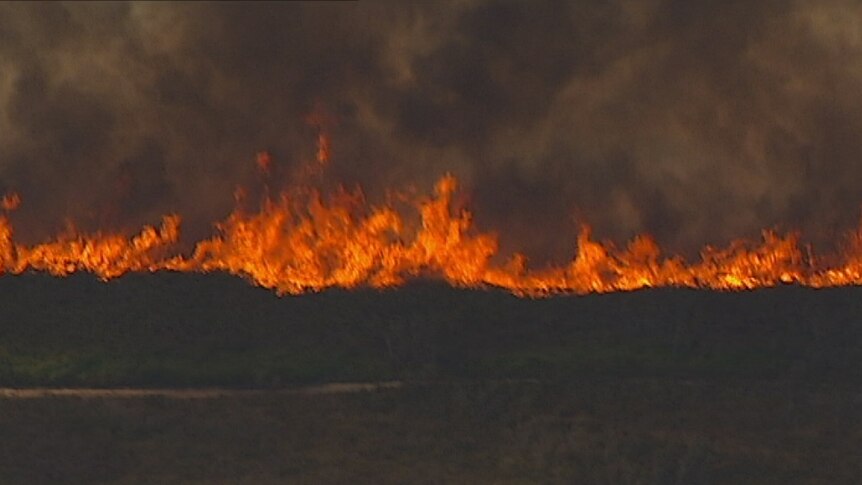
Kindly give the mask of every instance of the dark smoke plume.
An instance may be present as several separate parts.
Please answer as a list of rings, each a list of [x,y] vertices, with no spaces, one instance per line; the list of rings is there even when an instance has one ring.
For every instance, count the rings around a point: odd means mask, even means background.
[[[182,213],[192,234],[203,235],[232,208],[234,187],[259,183],[253,157],[267,149],[283,176],[314,157],[315,128],[305,120],[320,105],[331,116],[332,160],[325,180],[363,185],[372,200],[389,188],[413,185],[425,190],[446,170],[458,174],[480,227],[499,230],[505,249],[523,248],[538,259],[570,257],[578,222],[591,222],[600,238],[624,239],[648,231],[671,249],[690,252],[706,243],[722,244],[732,237],[757,237],[760,228],[800,229],[814,243],[832,240],[856,223],[862,196],[862,5],[854,1],[759,1],[619,0],[554,2],[288,3],[69,3],[0,3],[0,191],[17,190],[25,200],[14,216],[21,239],[37,240],[55,232],[70,218],[83,228],[131,229],[169,212]]]

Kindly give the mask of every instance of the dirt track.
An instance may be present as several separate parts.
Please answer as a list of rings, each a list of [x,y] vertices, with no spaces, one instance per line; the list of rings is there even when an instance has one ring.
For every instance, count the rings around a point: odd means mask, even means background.
[[[88,388],[0,388],[0,399],[33,399],[57,397],[72,397],[88,399],[101,398],[128,398],[159,397],[173,399],[208,399],[222,397],[241,397],[245,396],[282,394],[287,395],[319,395],[356,393],[399,388],[404,384],[400,381],[388,381],[384,382],[361,382],[331,383],[313,386],[285,389],[226,389],[222,388],[176,389],[115,388],[112,389]]]

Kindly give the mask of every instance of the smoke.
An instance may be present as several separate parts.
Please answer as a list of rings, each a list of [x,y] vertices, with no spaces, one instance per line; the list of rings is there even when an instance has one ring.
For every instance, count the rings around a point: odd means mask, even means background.
[[[856,1],[748,1],[619,0],[580,2],[498,2],[298,4],[8,3],[0,5],[0,191],[18,190],[24,201],[14,215],[20,238],[34,240],[53,234],[69,219],[84,228],[132,229],[173,211],[184,215],[186,230],[199,237],[232,208],[234,187],[259,183],[253,157],[261,150],[270,152],[277,167],[272,185],[290,185],[287,173],[315,158],[315,128],[304,121],[320,105],[331,116],[332,161],[324,183],[362,184],[373,201],[388,189],[412,185],[426,191],[446,170],[457,174],[480,227],[499,231],[505,249],[524,249],[539,260],[570,257],[578,222],[591,222],[599,237],[621,241],[647,231],[670,249],[690,253],[706,243],[721,244],[734,237],[757,237],[761,228],[798,229],[818,245],[855,226],[862,200],[862,90],[862,7]]]

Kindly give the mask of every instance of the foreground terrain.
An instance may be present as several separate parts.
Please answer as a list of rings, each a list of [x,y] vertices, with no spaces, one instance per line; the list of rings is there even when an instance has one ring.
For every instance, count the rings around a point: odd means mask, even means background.
[[[7,394],[0,401],[0,483],[840,483],[860,483],[862,471],[862,288],[816,290],[788,287],[737,294],[671,289],[526,301],[497,291],[466,291],[424,283],[391,291],[336,291],[283,299],[224,275],[133,275],[105,284],[83,275],[60,279],[28,274],[0,279],[0,388],[73,387],[193,390],[185,397],[159,391],[48,396],[24,399]],[[302,389],[333,389],[331,382],[392,382],[386,386],[333,387],[350,392],[306,392]],[[233,391],[208,393],[214,387]]]
[[[282,298],[230,276],[174,274],[132,275],[104,284],[84,274],[62,279],[33,273],[15,277],[0,277],[0,387],[67,386],[98,387],[279,387],[339,381],[532,378],[567,379],[579,376],[782,379],[786,378],[862,383],[862,288],[811,289],[786,287],[739,293],[668,289],[538,300],[520,299],[499,291],[460,290],[437,284],[419,284],[390,291],[336,291]]]
[[[0,400],[0,476],[5,484],[64,483],[600,483],[853,484],[862,476],[860,394],[831,384],[806,388],[795,382],[683,382],[678,380],[580,379],[563,384],[537,383],[449,383],[349,394],[311,395],[258,394],[207,399],[140,398]]]

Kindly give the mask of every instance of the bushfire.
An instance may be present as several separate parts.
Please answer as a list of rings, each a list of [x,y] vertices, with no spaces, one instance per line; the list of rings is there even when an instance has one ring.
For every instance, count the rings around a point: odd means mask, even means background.
[[[526,257],[516,253],[507,259],[499,255],[497,236],[474,229],[470,211],[452,207],[458,183],[453,175],[444,175],[437,183],[432,195],[409,203],[410,215],[390,204],[376,207],[366,204],[361,192],[340,191],[327,198],[312,190],[301,201],[287,195],[265,198],[258,211],[235,210],[216,226],[216,235],[196,243],[192,252],[178,251],[181,220],[179,215],[166,215],[158,227],[146,226],[132,237],[108,233],[83,234],[71,229],[44,243],[27,245],[16,242],[9,215],[22,201],[16,193],[3,196],[0,217],[0,274],[18,274],[32,270],[62,277],[78,271],[89,272],[106,281],[131,272],[223,272],[244,277],[281,295],[320,291],[331,287],[354,288],[362,286],[381,288],[397,286],[417,277],[440,278],[457,287],[497,287],[521,296],[537,297],[563,293],[583,294],[634,290],[653,287],[684,287],[723,290],[747,290],[786,284],[820,287],[862,284],[862,227],[848,237],[846,249],[827,266],[809,250],[801,250],[797,235],[763,231],[761,242],[737,240],[722,248],[704,247],[699,261],[688,263],[680,256],[664,256],[658,244],[648,234],[635,237],[623,248],[593,240],[589,226],[583,226],[574,246],[574,257],[567,264],[536,269],[528,267]],[[316,163],[324,166],[329,154],[328,140],[321,134]],[[256,161],[262,173],[268,173],[271,162],[269,154],[259,154]]]

